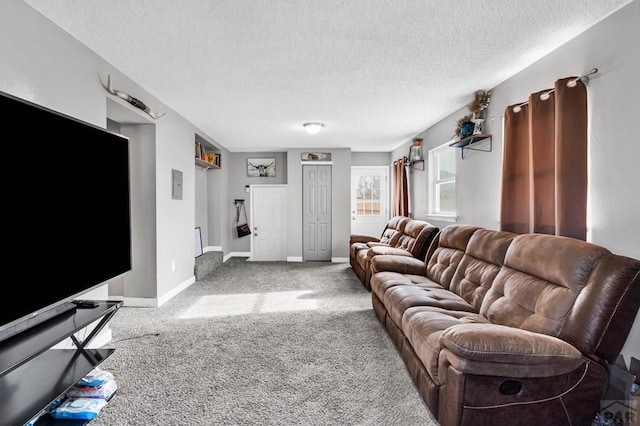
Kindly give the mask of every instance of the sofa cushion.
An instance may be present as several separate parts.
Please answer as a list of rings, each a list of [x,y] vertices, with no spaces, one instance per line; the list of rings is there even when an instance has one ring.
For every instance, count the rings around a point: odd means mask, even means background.
[[[439,228],[436,227],[425,221],[413,219],[408,222],[398,240],[395,244],[389,244],[393,247],[410,252],[412,256],[420,259],[424,259],[431,243],[439,231]]]
[[[468,243],[473,233],[480,229],[479,227],[467,225],[450,225],[439,232],[437,238],[438,244],[427,263],[426,276],[442,285],[443,287],[448,288],[458,265],[462,259]]]
[[[413,307],[406,310],[401,323],[401,328],[419,360],[421,361],[432,380],[437,384],[441,384],[438,375],[439,356],[441,351],[440,338],[443,332],[455,325],[476,323],[483,324],[489,322],[482,316],[475,313],[451,310],[434,307]]]
[[[403,285],[406,286],[418,285],[422,288],[427,288],[440,289],[443,287],[422,275],[408,274],[394,272],[384,271],[375,274],[371,281],[371,291],[383,302],[387,290],[395,286]]]
[[[516,234],[507,232],[479,229],[470,238],[465,252],[453,276],[449,289],[462,297],[479,311],[483,300],[503,264],[507,250]]]
[[[421,306],[435,307],[457,311],[472,312],[476,311],[475,307],[467,302],[461,297],[435,283],[428,281],[424,286],[418,283],[410,285],[396,285],[387,289],[382,300],[386,308],[390,318],[396,325],[401,326],[402,322],[402,318],[406,310],[412,307]]]
[[[394,246],[396,245],[398,240],[404,231],[405,227],[411,219],[405,216],[395,216],[388,222],[383,232],[379,242],[382,243]]]
[[[494,324],[499,324],[554,336],[558,335],[578,295],[587,282],[589,275],[601,258],[609,253],[606,249],[586,242],[570,238],[538,234],[524,234],[514,238],[507,252],[503,267],[495,279],[482,304],[480,312]]]

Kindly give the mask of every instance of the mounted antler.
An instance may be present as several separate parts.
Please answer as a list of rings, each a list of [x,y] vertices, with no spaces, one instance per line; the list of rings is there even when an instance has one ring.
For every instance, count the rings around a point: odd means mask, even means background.
[[[165,113],[158,115],[152,111],[149,107],[140,100],[124,92],[117,90],[113,89],[111,83],[110,75],[108,75],[107,82],[105,89],[111,94],[117,96],[126,101],[135,107],[141,110],[150,116],[151,118],[156,119],[162,118],[165,114]]]

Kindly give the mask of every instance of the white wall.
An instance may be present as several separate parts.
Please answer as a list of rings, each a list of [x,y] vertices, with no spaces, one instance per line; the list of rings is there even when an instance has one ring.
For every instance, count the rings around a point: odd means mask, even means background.
[[[552,87],[556,79],[582,75],[595,67],[600,71],[588,84],[590,121],[589,140],[589,157],[588,228],[590,241],[602,245],[615,253],[640,259],[640,191],[637,186],[640,181],[640,145],[635,127],[640,119],[640,86],[638,79],[640,72],[640,1],[634,1],[582,34],[493,89],[487,120],[487,131],[493,134],[493,149],[491,153],[467,151],[463,161],[457,148],[457,205],[458,223],[470,223],[499,230],[500,185],[502,161],[502,117],[506,106],[527,100],[530,93]],[[454,132],[456,120],[468,111],[464,108],[421,133],[424,152],[450,140]],[[417,218],[425,219],[428,209],[428,172],[413,171],[412,182],[414,211]],[[630,355],[640,359],[640,321],[637,317],[623,353],[628,362]],[[392,153],[393,160],[406,154],[410,141]],[[441,227],[449,223],[431,221]]]

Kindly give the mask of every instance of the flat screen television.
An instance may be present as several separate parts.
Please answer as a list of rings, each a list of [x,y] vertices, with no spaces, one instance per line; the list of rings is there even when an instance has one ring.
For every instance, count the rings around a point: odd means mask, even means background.
[[[71,301],[131,269],[129,138],[0,91],[1,155],[4,172],[3,222],[5,229],[2,240],[4,255],[3,303],[0,307],[0,341],[7,339],[72,307]]]

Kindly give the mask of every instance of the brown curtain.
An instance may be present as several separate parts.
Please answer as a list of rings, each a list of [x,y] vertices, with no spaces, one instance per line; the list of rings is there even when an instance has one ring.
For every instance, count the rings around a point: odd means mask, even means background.
[[[508,106],[505,111],[504,151],[501,210],[501,230],[517,233],[540,233],[566,236],[586,240],[587,178],[587,101],[586,86],[579,79],[574,87],[568,87],[567,82],[576,79],[572,77],[556,81],[554,89],[531,94],[527,104],[521,106],[520,112],[513,112],[515,105]],[[550,97],[545,100],[541,99],[544,93]]]
[[[405,163],[404,159],[394,161],[393,166],[393,183],[392,206],[392,216],[408,216],[408,187]]]

